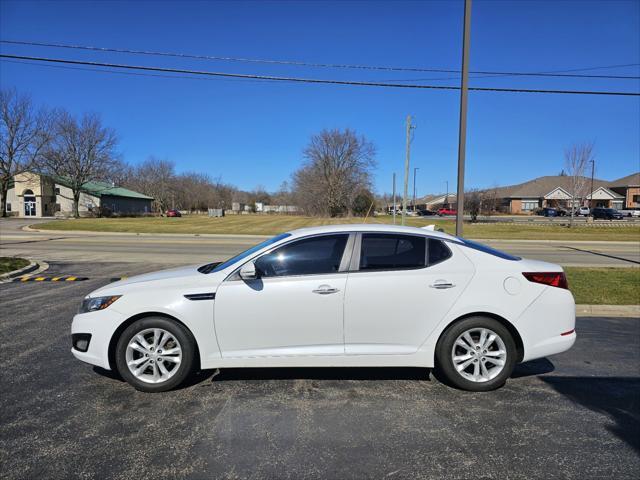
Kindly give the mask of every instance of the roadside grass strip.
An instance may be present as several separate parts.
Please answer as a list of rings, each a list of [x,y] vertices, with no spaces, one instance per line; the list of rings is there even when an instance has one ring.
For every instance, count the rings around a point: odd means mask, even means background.
[[[70,275],[48,276],[38,276],[25,276],[19,277],[14,279],[13,282],[65,282],[82,281],[89,280],[89,277],[74,276]]]

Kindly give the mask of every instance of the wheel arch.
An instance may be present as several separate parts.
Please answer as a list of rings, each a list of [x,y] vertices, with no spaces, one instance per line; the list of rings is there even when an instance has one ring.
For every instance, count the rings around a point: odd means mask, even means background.
[[[494,319],[502,324],[510,333],[516,345],[517,356],[516,363],[521,362],[524,357],[524,345],[520,334],[515,326],[509,321],[500,315],[490,312],[478,311],[480,312],[475,312],[467,313],[451,321],[441,332],[436,343],[436,349],[445,333],[454,325],[467,318],[472,317],[486,317]]]
[[[199,369],[201,364],[200,353],[200,349],[196,337],[186,324],[175,317],[166,313],[160,312],[143,312],[135,315],[122,322],[114,332],[110,340],[108,348],[108,359],[109,365],[112,371],[117,371],[115,357],[116,347],[119,339],[122,334],[131,324],[140,319],[150,317],[162,317],[173,321],[179,324],[187,330],[191,335],[193,337],[196,348],[195,352],[196,356],[195,363]]]

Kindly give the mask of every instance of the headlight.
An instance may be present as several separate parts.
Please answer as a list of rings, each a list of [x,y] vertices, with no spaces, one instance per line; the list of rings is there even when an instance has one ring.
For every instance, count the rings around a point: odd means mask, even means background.
[[[84,313],[106,309],[108,307],[122,296],[110,296],[89,298],[85,298],[82,302],[78,313]]]

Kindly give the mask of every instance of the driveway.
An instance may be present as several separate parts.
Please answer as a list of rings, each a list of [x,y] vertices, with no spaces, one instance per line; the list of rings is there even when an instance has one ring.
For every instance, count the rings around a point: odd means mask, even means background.
[[[76,361],[70,354],[69,326],[82,297],[112,277],[156,269],[159,264],[105,263],[52,263],[50,272],[90,276],[91,281],[63,283],[13,283],[0,285],[0,333],[2,337],[0,470],[5,479],[62,478],[167,478],[354,478],[549,479],[639,478],[640,470],[640,319],[579,318],[576,347],[561,355],[521,365],[503,389],[485,394],[461,392],[442,385],[424,369],[400,368],[368,369],[275,369],[225,370],[215,377],[211,371],[196,376],[186,388],[162,394],[138,393],[111,373]]]

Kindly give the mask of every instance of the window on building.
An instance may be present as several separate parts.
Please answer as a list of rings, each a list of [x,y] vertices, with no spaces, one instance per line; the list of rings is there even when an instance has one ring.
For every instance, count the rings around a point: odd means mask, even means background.
[[[634,203],[640,203],[640,195],[633,195],[632,199]]]
[[[7,212],[11,212],[11,203],[7,203],[6,206],[6,210]]]
[[[60,189],[59,187],[55,187],[54,190],[55,194],[58,195],[60,194]]]
[[[540,203],[536,200],[523,200],[522,203],[522,208],[521,206],[522,211],[529,211],[537,209]]]
[[[56,212],[60,212],[61,210],[61,204],[57,203],[56,203],[54,207],[54,211]]]

